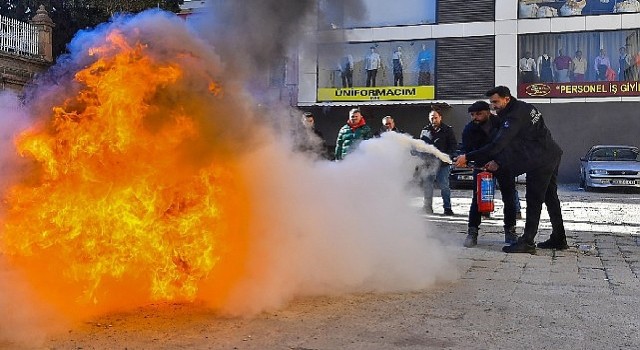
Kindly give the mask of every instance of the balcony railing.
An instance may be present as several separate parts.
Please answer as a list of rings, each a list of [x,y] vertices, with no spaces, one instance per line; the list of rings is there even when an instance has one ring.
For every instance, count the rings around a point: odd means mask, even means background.
[[[38,40],[39,36],[37,27],[30,24],[6,17],[0,15],[0,51],[8,52],[23,56],[30,57],[37,56],[40,54],[38,48]]]

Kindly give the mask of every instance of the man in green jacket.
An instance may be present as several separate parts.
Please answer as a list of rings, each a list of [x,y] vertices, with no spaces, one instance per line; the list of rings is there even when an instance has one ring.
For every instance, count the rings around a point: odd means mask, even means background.
[[[350,110],[347,122],[339,131],[336,143],[335,154],[335,160],[342,160],[346,155],[354,150],[361,141],[371,138],[372,136],[371,128],[367,124],[358,107]]]

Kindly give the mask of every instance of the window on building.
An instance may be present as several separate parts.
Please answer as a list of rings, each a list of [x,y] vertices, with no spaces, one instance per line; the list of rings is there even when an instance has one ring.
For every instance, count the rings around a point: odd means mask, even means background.
[[[434,98],[436,77],[435,70],[435,40],[417,40],[415,41],[401,41],[335,44],[320,45],[318,49],[318,101],[358,101],[381,100],[426,100]]]
[[[583,16],[622,13],[636,13],[640,12],[640,2],[636,0],[576,0],[554,1],[519,0],[519,18],[543,18],[554,17]]]
[[[618,96],[640,96],[639,86],[640,74],[640,30],[578,32],[574,33],[552,33],[525,35],[519,36],[518,83],[518,95],[524,97],[595,97]]]
[[[319,5],[319,29],[326,29],[374,27],[431,24],[435,23],[436,17],[436,0],[404,0],[400,1],[378,0],[355,1],[353,0],[320,0]]]

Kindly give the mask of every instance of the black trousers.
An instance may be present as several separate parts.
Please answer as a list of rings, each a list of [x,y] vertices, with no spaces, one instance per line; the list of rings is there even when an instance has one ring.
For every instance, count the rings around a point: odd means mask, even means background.
[[[558,169],[561,157],[559,154],[557,158],[534,170],[526,173],[526,220],[523,238],[528,244],[534,244],[534,240],[538,230],[542,207],[543,202],[547,207],[552,227],[551,239],[555,241],[566,240],[565,230],[561,210],[560,202],[557,193],[557,179]]]
[[[366,87],[375,87],[376,85],[376,83],[377,69],[373,69],[371,70],[367,70],[366,73]]]
[[[418,85],[423,86],[427,85],[431,85],[431,74],[429,71],[425,71],[421,70],[419,71],[418,84]]]
[[[516,223],[516,215],[517,211],[516,206],[516,189],[515,176],[508,171],[500,170],[493,174],[499,185],[504,205],[504,209],[503,213],[504,217],[504,228],[515,227]],[[481,223],[481,215],[478,211],[477,196],[477,176],[480,171],[474,170],[473,174],[474,180],[473,195],[469,213],[469,219],[468,226],[478,228]]]
[[[525,83],[534,83],[535,81],[535,75],[533,71],[523,71],[522,74],[522,82]]]
[[[398,73],[394,72],[394,86],[404,86],[403,79],[403,73],[401,72]]]
[[[341,73],[342,87],[345,88],[349,87],[349,88],[353,87],[353,71],[349,70],[345,71],[342,71]]]

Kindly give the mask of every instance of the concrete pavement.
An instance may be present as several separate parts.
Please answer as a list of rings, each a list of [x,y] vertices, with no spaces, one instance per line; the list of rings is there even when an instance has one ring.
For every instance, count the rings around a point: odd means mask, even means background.
[[[501,205],[481,231],[478,247],[460,250],[459,262],[464,271],[461,281],[450,291],[442,291],[442,299],[434,298],[433,302],[437,309],[448,309],[452,314],[459,315],[458,321],[449,324],[456,332],[448,335],[443,327],[438,334],[450,341],[453,348],[513,349],[638,349],[640,345],[638,306],[640,306],[640,281],[638,277],[640,270],[640,235],[640,195],[624,193],[587,193],[577,190],[575,186],[562,186],[560,193],[569,245],[573,247],[567,251],[538,250],[536,255],[502,253]],[[468,209],[464,191],[454,191],[454,212],[460,213],[460,217],[448,218],[435,215],[431,218],[440,227],[449,230],[454,226],[461,233],[460,244],[466,228],[464,214]],[[546,240],[550,233],[549,217],[544,215],[537,241]],[[523,220],[518,222],[518,233],[522,234]]]

